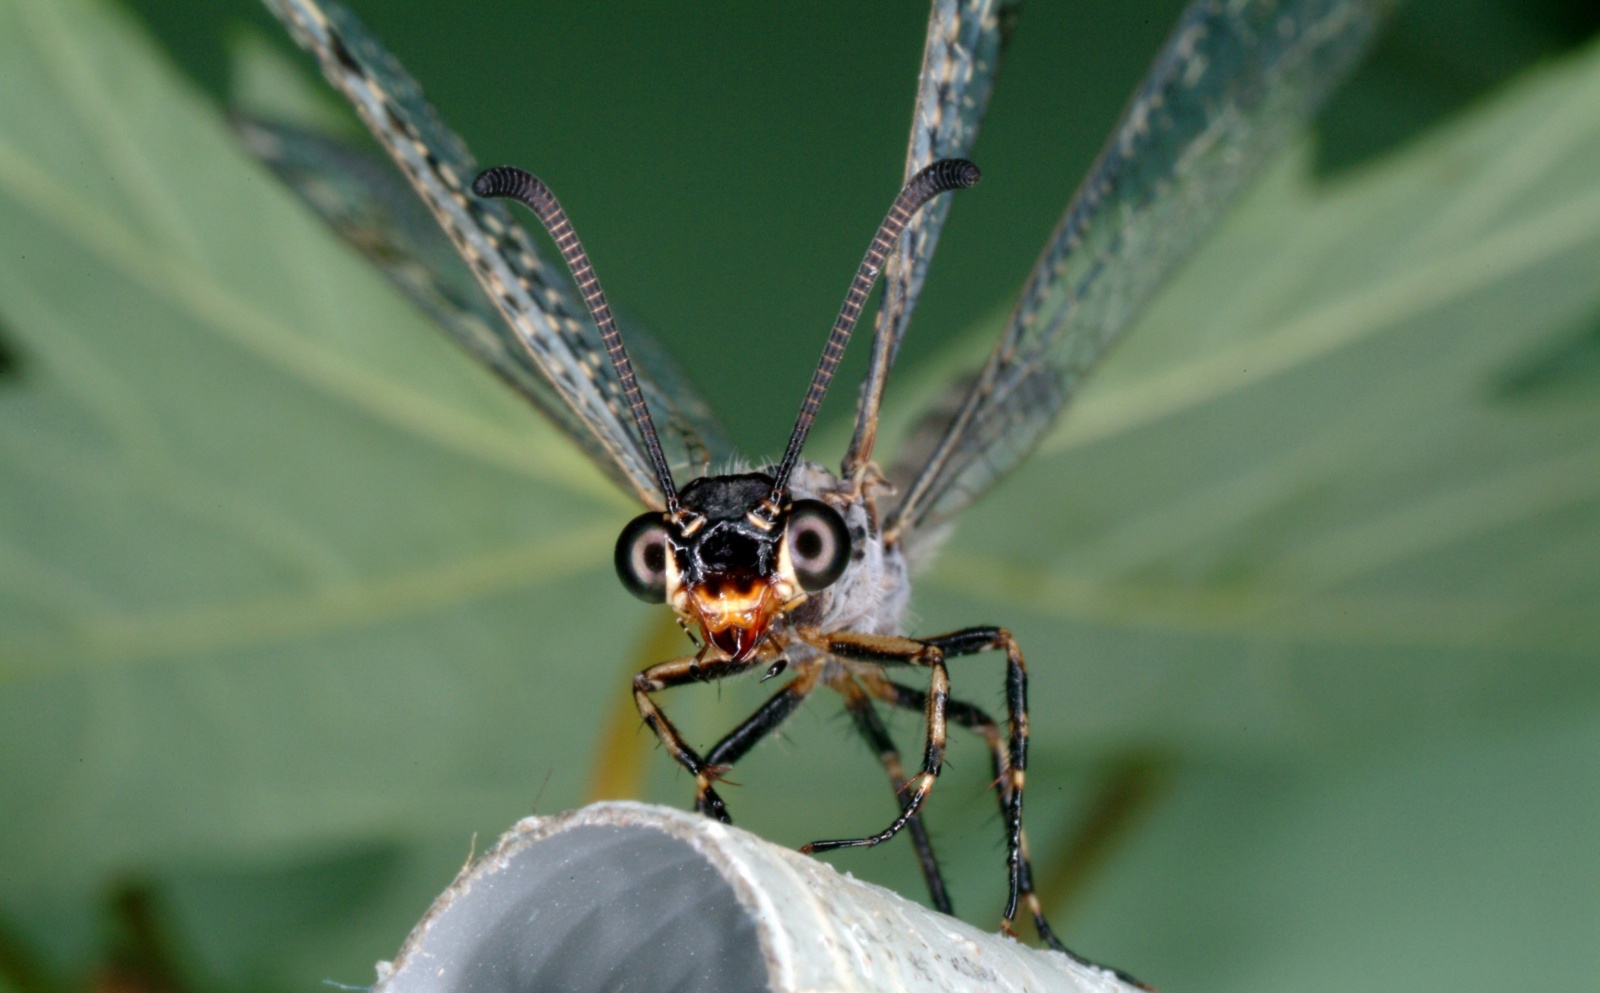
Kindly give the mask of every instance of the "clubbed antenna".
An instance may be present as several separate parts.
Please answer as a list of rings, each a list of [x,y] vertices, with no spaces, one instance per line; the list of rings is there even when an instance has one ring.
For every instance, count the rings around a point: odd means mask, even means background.
[[[472,189],[480,197],[513,199],[533,211],[556,244],[598,329],[659,481],[667,513],[675,517],[679,510],[677,494],[657,433],[617,326],[592,265],[566,214],[546,184],[528,172],[514,167],[498,166],[483,171],[473,182]]]
[[[774,476],[773,502],[779,501],[810,429],[869,294],[883,267],[888,253],[917,211],[935,196],[950,190],[973,187],[981,177],[977,165],[963,159],[947,159],[934,162],[913,176],[897,197],[873,239],[847,293],[801,407],[797,421],[782,460]]]

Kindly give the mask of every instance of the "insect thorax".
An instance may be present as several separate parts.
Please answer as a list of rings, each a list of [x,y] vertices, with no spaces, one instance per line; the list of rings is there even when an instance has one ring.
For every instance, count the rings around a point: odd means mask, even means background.
[[[805,627],[825,632],[846,631],[883,634],[900,634],[911,593],[906,561],[898,548],[886,548],[870,496],[848,490],[831,471],[813,462],[803,461],[798,464],[789,483],[793,499],[821,499],[835,508],[844,518],[852,543],[851,561],[840,579],[827,589],[811,595],[808,601],[777,623],[782,627]]]

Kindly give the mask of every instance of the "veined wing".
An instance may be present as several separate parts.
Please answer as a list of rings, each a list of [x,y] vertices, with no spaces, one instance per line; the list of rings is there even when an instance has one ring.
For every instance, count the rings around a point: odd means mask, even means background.
[[[901,534],[949,519],[1024,458],[1093,368],[1157,289],[1265,162],[1304,126],[1311,114],[1362,53],[1392,0],[1198,0],[1190,5],[1125,111],[1121,122],[1071,202],[1025,284],[1021,298],[1000,340],[889,521],[890,532]]]
[[[576,410],[565,404],[540,371],[531,352],[503,320],[448,237],[391,164],[330,135],[241,115],[234,122],[246,146],[339,234],[412,299],[438,326],[542,411],[620,484],[632,487]],[[676,469],[700,473],[709,461],[726,459],[732,453],[724,431],[667,352],[641,328],[627,323],[625,335],[645,393]],[[598,373],[609,381],[613,370],[605,363]]]
[[[561,274],[542,260],[529,236],[500,202],[473,197],[466,187],[478,170],[462,141],[441,122],[415,83],[347,9],[317,0],[264,0],[302,46],[315,55],[327,78],[346,96],[405,177],[451,247],[386,202],[391,196],[371,184],[374,170],[357,165],[351,153],[306,143],[306,136],[276,129],[275,166],[330,222],[408,292],[453,337],[553,419],[606,472],[650,507],[662,508],[664,499],[597,330]],[[713,459],[729,454],[725,437],[710,412],[658,346],[630,334],[628,342],[670,466],[699,475]],[[256,124],[256,139],[271,137]]]
[[[915,104],[905,174],[906,180],[938,159],[968,157],[987,107],[1003,50],[1017,16],[1021,0],[933,0]],[[868,373],[859,397],[855,430],[842,469],[846,478],[855,474],[871,456],[884,386],[918,298],[952,200],[944,197],[931,201],[913,218],[891,253],[885,271],[885,286],[877,319]]]

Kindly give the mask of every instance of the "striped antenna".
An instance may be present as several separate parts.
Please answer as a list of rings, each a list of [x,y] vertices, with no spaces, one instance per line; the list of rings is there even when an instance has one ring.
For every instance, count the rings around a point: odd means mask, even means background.
[[[513,199],[533,211],[554,241],[569,269],[599,332],[641,435],[661,488],[667,514],[675,518],[679,511],[677,492],[654,425],[617,326],[592,265],[565,212],[546,184],[528,172],[514,167],[498,166],[483,171],[473,182],[472,189],[480,197]]]
[[[873,239],[847,293],[807,392],[786,450],[775,476],[772,502],[779,502],[803,445],[850,338],[863,306],[884,265],[888,253],[918,210],[934,197],[946,191],[973,187],[981,177],[977,165],[963,159],[946,159],[934,162],[914,175],[897,197]]]

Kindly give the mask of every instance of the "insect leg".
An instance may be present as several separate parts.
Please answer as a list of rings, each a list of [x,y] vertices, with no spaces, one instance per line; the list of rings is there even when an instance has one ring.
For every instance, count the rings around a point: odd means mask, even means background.
[[[839,658],[870,662],[907,664],[931,669],[931,677],[926,710],[927,734],[922,770],[909,781],[903,796],[901,813],[887,828],[875,835],[861,838],[817,841],[801,847],[801,852],[812,853],[844,848],[874,846],[892,838],[916,816],[925,802],[942,767],[946,738],[945,708],[949,685],[943,650],[934,644],[903,637],[843,632],[836,632],[807,639],[816,647]]]
[[[929,665],[929,659],[938,659],[934,688],[925,698],[925,711],[929,717],[931,755],[937,710],[940,753],[942,759],[944,722],[949,708],[947,681],[941,694],[938,679],[945,657],[960,657],[995,649],[1005,650],[1007,657],[1007,696],[1009,732],[1003,764],[996,754],[1001,802],[1007,830],[1009,889],[1003,917],[1008,929],[1027,882],[1027,903],[1043,938],[1051,935],[1036,896],[1031,891],[1031,874],[1025,870],[1021,821],[1027,745],[1026,672],[1020,649],[1008,631],[993,627],[975,627],[919,641],[905,638],[842,633],[826,636],[827,650],[839,657],[878,662]],[[852,843],[826,843],[827,848],[844,847]],[[872,838],[854,843],[878,843]],[[892,826],[889,835],[899,828]]]
[[[1009,729],[1005,765],[999,769],[1002,808],[1007,832],[1009,891],[1002,919],[1007,922],[1014,919],[1024,881],[1028,882],[1028,905],[1043,938],[1051,934],[1036,897],[1031,890],[1031,874],[1025,867],[1022,831],[1022,814],[1028,732],[1026,696],[1027,680],[1025,665],[1019,648],[1008,631],[993,627],[975,627],[928,639],[928,643],[951,657],[970,655],[993,649],[1005,650],[1007,658],[1006,693]]]
[[[822,669],[821,663],[803,665],[796,677],[780,691],[770,698],[750,717],[729,733],[708,752],[704,760],[710,778],[715,779],[719,773],[727,770],[768,734],[775,730],[793,713],[815,688]],[[709,786],[700,787],[697,780],[696,810],[727,823],[728,817],[720,799]]]
[[[1010,758],[1007,740],[994,720],[982,709],[972,704],[952,699],[947,704],[947,718],[952,722],[974,732],[984,739],[990,751],[997,798],[1009,834],[1013,811],[1008,770]],[[1016,880],[1021,901],[1026,904],[1042,941],[1059,950],[1066,950],[1048,925],[1040,903],[1034,892],[1026,833],[1019,828],[1019,869]],[[903,709],[922,711],[926,706],[926,695],[923,691],[896,683],[880,675],[863,675],[862,682],[871,695]],[[1010,918],[1004,922],[1009,927]]]
[[[703,660],[698,656],[688,656],[651,666],[634,677],[634,698],[642,718],[677,762],[695,776],[698,796],[705,796],[708,814],[725,823],[731,823],[724,804],[711,785],[715,770],[690,747],[677,729],[652,700],[650,694],[670,687],[692,682],[714,680],[737,674],[760,664],[754,660],[738,663],[723,659]]]
[[[907,782],[898,751],[866,693],[854,679],[848,677],[830,684],[840,692],[858,730],[877,753],[885,767],[898,802],[903,806],[910,801],[905,794]],[[954,911],[925,827],[919,814],[911,818],[907,825],[935,909],[952,916]]]
[[[995,722],[983,709],[963,701],[948,700],[945,711],[949,720],[982,736],[990,748],[998,800],[1009,830],[1013,808],[1010,795],[1008,771],[1010,748]],[[1015,807],[1018,820],[1018,888],[1022,902],[1027,906],[1040,940],[1053,949],[1063,952],[1080,964],[1113,972],[1130,985],[1145,989],[1151,988],[1125,973],[1085,958],[1066,946],[1050,927],[1034,890],[1026,833],[1020,829],[1020,801]],[[899,684],[879,674],[861,674],[861,681],[869,694],[895,706],[911,710],[925,710],[927,696],[923,691]],[[1003,919],[1003,926],[1009,931],[1011,918]]]

